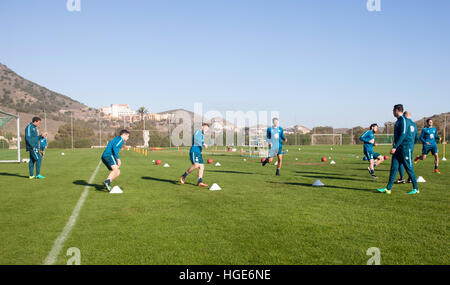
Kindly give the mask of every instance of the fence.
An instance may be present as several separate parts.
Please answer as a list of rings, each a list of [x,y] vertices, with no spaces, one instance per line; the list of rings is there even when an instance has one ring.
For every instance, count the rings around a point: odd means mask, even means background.
[[[117,136],[120,130],[125,128],[130,131],[130,138],[126,145],[133,146],[146,146],[147,141],[149,147],[170,147],[177,146],[176,142],[170,139],[172,132],[178,125],[166,123],[157,125],[150,122],[146,122],[145,126],[140,122],[129,123],[125,122],[115,122],[98,120],[92,119],[88,121],[74,120],[73,122],[69,116],[66,122],[56,128],[49,129],[49,148],[79,148],[104,147],[113,137]],[[329,127],[325,129],[317,131],[318,128],[311,133],[306,134],[292,133],[284,134],[288,140],[287,145],[312,145],[316,144],[333,145],[363,144],[358,138],[366,129],[359,127],[344,131],[340,130],[341,134],[337,134],[338,131]],[[226,131],[215,133],[211,127],[209,132],[205,137],[205,143],[209,145],[219,146],[248,147],[250,143],[248,127],[240,131],[242,132],[233,134],[234,138],[227,137]],[[11,150],[17,147],[19,141],[22,148],[25,146],[24,139],[20,140],[15,137],[18,135],[10,135],[15,131],[6,131],[2,128],[0,135],[0,149],[3,153],[7,152],[14,156]],[[392,144],[392,135],[386,134],[376,134],[376,142],[382,144]],[[435,123],[440,137],[444,137],[443,131],[446,127],[446,123],[443,119]],[[192,133],[191,133],[183,145],[188,147],[192,142]],[[23,121],[20,130],[22,137],[24,128],[28,121]],[[445,132],[447,142],[449,138],[449,131]],[[45,123],[44,121],[40,129],[42,133]],[[329,133],[320,134],[321,131]],[[9,121],[9,125],[14,124]]]

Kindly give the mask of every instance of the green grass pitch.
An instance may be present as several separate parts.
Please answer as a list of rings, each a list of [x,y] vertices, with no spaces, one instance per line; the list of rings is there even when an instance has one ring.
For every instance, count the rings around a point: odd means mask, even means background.
[[[185,185],[179,184],[179,178],[189,165],[188,154],[185,148],[182,156],[177,150],[153,151],[148,158],[131,150],[121,152],[122,163],[121,175],[113,184],[121,187],[125,193],[113,195],[103,191],[101,185],[107,174],[107,169],[102,165],[92,184],[88,185],[88,181],[99,162],[101,150],[63,150],[66,155],[60,156],[61,150],[49,150],[43,162],[42,174],[48,178],[44,180],[28,180],[28,164],[0,164],[0,264],[42,264],[65,225],[84,189],[89,186],[89,193],[73,228],[57,258],[57,264],[67,264],[67,248],[75,247],[81,250],[81,264],[353,264],[364,265],[370,257],[365,253],[369,247],[380,248],[382,264],[450,264],[450,244],[449,221],[450,214],[449,163],[441,161],[440,174],[433,174],[433,161],[431,157],[415,166],[416,174],[425,178],[427,183],[419,183],[421,194],[407,196],[412,184],[395,185],[390,196],[376,192],[377,188],[385,187],[388,178],[390,160],[376,169],[377,181],[371,178],[367,170],[367,162],[362,161],[362,146],[313,146],[288,146],[280,177],[276,177],[274,164],[261,167],[258,158],[245,160],[237,153],[205,152],[204,159],[211,158],[222,166],[206,165],[204,180],[207,184],[218,183],[222,188],[221,192],[195,187],[196,173],[189,175]],[[167,169],[153,164],[152,159],[159,159],[171,166]],[[337,164],[320,163],[321,156],[331,157]],[[327,186],[316,188],[309,186],[318,178]],[[377,152],[388,154],[389,146],[377,146]],[[416,155],[421,148],[416,145]]]

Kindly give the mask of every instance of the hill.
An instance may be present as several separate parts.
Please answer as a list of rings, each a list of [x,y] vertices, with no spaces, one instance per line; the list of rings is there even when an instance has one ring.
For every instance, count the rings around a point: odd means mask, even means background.
[[[0,63],[0,108],[5,111],[12,113],[19,114],[21,121],[21,133],[33,116],[46,117],[47,130],[49,134],[49,139],[53,140],[60,126],[70,121],[71,114],[73,114],[74,122],[84,127],[93,129],[96,135],[102,136],[99,132],[99,110],[92,108],[65,95],[55,92],[22,77],[13,71],[4,64]],[[163,119],[148,122],[149,126],[154,131],[166,136],[179,122],[173,122],[170,118],[178,111],[182,111],[187,113],[193,123],[194,118],[198,121],[209,121],[215,130],[238,130],[237,126],[221,118],[217,117],[208,119],[201,116],[190,111],[182,109],[175,109],[157,113]],[[420,119],[416,121],[419,131],[422,129],[427,118],[432,118],[439,133],[443,133],[445,118],[450,112],[447,112]],[[125,123],[118,119],[110,120],[105,119],[101,121],[102,131],[111,135]],[[312,131],[304,126],[297,125],[286,129],[287,133],[307,134]],[[351,129],[342,128],[340,129],[334,129],[335,133],[352,133],[356,136],[365,129],[361,127],[355,127]],[[380,126],[380,133],[392,133],[393,122],[386,122],[384,126]],[[15,126],[11,123],[5,126],[3,130],[7,132],[12,132]],[[131,123],[128,127],[137,130],[143,128],[135,123]],[[322,133],[331,133],[333,130],[324,130]],[[315,133],[321,133],[316,131],[321,127],[315,127]]]
[[[447,113],[435,114],[431,116],[421,118],[417,120],[414,118],[414,114],[413,113],[412,118],[416,124],[419,131],[423,129],[426,125],[426,120],[430,118],[431,119],[432,119],[434,123],[434,127],[437,129],[439,134],[442,135],[446,125],[445,121],[447,116],[447,124],[449,124],[448,120],[448,116],[450,116],[450,112],[445,112]],[[395,123],[393,122],[385,122],[384,125],[383,132],[386,133],[392,133],[393,127]],[[447,138],[449,136],[448,132],[448,128],[446,134]]]
[[[50,90],[38,84],[28,80],[22,77],[10,69],[5,65],[0,63],[0,103],[3,109],[8,108],[20,113],[33,114],[37,115],[46,113],[48,119],[52,119],[58,121],[64,121],[68,114],[72,112],[75,119],[86,120],[97,117],[98,112],[95,108],[91,108],[69,97]]]
[[[94,127],[98,125],[98,117],[99,111],[62,94],[53,91],[36,83],[26,79],[19,75],[4,64],[0,63],[0,108],[7,112],[18,114],[21,120],[21,133],[23,134],[25,126],[30,122],[32,117],[37,116],[42,118],[46,117],[46,124],[49,135],[49,140],[53,140],[60,126],[70,121],[71,114],[73,114],[74,121],[85,125]],[[2,130],[8,132],[14,132],[15,126],[13,123],[8,123]],[[44,131],[44,124],[42,124],[41,131]],[[109,121],[103,124],[108,125]]]

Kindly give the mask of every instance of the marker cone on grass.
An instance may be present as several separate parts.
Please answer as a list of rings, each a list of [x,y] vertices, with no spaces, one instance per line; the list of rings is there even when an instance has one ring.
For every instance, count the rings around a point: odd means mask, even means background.
[[[214,191],[221,190],[221,188],[218,184],[214,183],[209,189],[209,190]]]
[[[320,180],[317,180],[311,185],[315,187],[320,187],[325,186]]]
[[[114,186],[109,193],[112,194],[121,194],[123,193],[122,188],[121,190],[119,186]]]

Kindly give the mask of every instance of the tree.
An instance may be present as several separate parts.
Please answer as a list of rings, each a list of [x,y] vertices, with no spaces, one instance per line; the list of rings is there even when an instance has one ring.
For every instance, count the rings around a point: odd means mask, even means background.
[[[92,128],[83,125],[79,123],[74,123],[73,127],[74,147],[79,148],[88,148],[92,145],[98,140]],[[60,147],[64,148],[68,147],[68,142],[71,142],[72,136],[72,131],[70,122],[60,126],[57,133],[55,137],[55,142],[53,145],[56,147]]]
[[[360,126],[356,126],[358,127],[353,127],[352,130],[349,131],[352,132],[353,136],[353,142],[354,144],[358,144],[362,143],[359,139],[362,134],[367,130],[363,128]]]
[[[311,133],[316,134],[332,134],[333,132],[333,127],[327,126],[320,126],[318,127],[314,127],[311,132]]]
[[[391,122],[385,122],[384,125],[383,133],[386,134],[392,134],[393,132],[395,123]]]
[[[9,144],[7,140],[3,139],[0,139],[0,149],[7,149],[9,148]]]
[[[145,131],[145,124],[144,115],[148,113],[148,110],[144,107],[143,106],[141,107],[136,111],[140,114],[141,118],[141,122],[143,119],[144,125],[143,123],[143,128]]]

